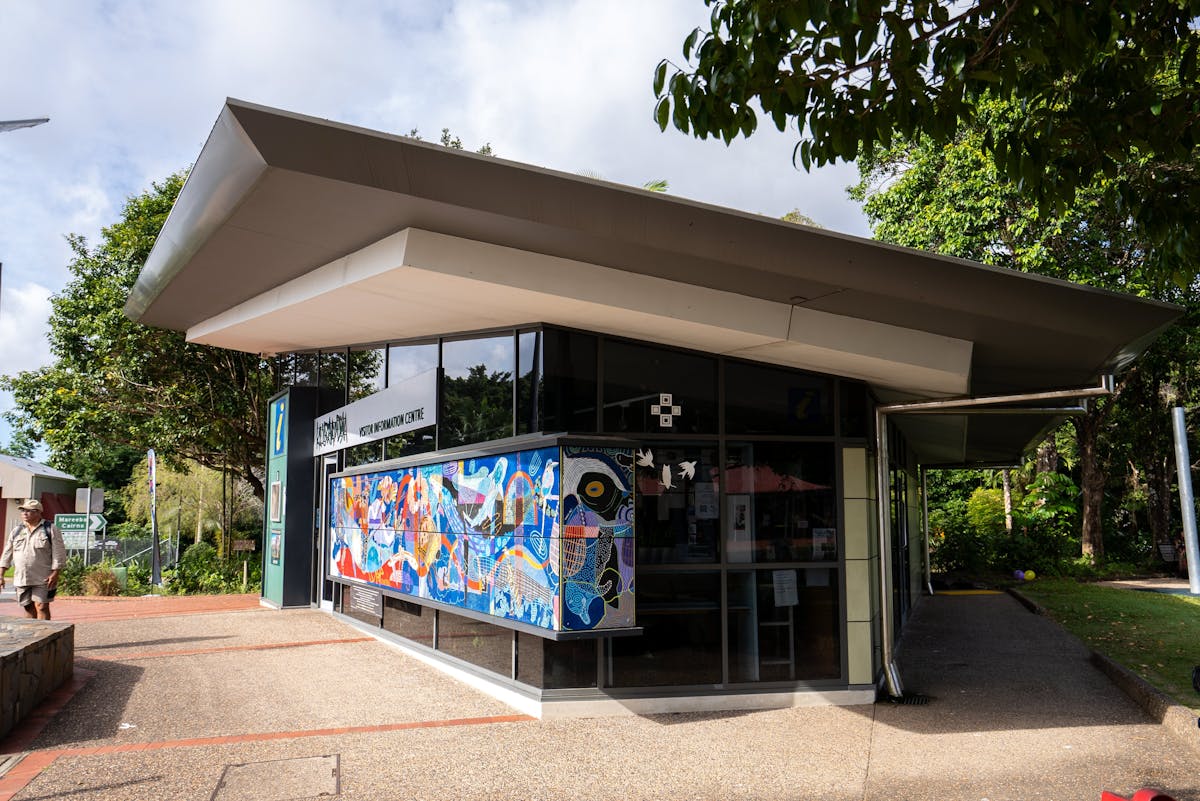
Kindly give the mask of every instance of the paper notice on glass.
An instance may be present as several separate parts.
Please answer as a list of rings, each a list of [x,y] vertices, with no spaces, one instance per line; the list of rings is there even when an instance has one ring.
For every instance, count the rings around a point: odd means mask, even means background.
[[[776,607],[793,606],[798,605],[798,597],[797,574],[795,570],[774,570],[773,575],[775,602]]]

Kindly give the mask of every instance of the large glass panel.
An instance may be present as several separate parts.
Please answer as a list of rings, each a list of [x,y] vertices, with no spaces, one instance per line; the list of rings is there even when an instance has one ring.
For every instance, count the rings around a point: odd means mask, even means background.
[[[524,434],[540,430],[540,409],[542,362],[542,332],[533,331],[518,334],[517,424],[517,435]]]
[[[438,343],[425,343],[423,344],[393,345],[389,347],[387,370],[387,386],[393,386],[406,379],[438,367]]]
[[[518,656],[517,680],[541,689],[559,689],[593,687],[597,686],[596,673],[597,652],[595,640],[553,641],[518,631],[517,636]]]
[[[834,435],[834,380],[824,376],[731,361],[726,363],[725,384],[726,410],[726,433],[733,434]]]
[[[869,411],[866,385],[857,382],[847,381],[841,381],[839,389],[841,401],[841,436],[845,437],[862,438],[867,437],[870,429],[868,418]]]
[[[597,388],[597,339],[593,336],[576,332],[547,329],[543,333],[543,388],[540,404],[540,430],[547,432],[567,431],[585,433],[598,431],[596,410]]]
[[[637,578],[638,596],[637,623],[645,629],[641,637],[619,637],[611,639],[612,665],[612,687],[626,687],[677,685],[713,685],[722,682],[720,591],[720,574],[715,572],[693,573],[639,573]]]
[[[515,347],[513,334],[443,343],[442,365],[445,371],[443,389],[443,414],[439,422],[441,434],[439,445],[444,448],[513,436],[513,373],[515,365]]]
[[[375,394],[384,388],[386,379],[385,372],[386,351],[382,348],[351,350],[349,361],[350,385],[350,402]]]
[[[728,446],[725,475],[727,520],[727,561],[732,562],[832,561],[837,559],[838,533],[834,446],[830,443],[764,442],[746,443],[730,442]]]
[[[295,353],[292,365],[294,386],[318,386],[318,353]]]
[[[652,346],[609,340],[604,343],[604,431],[614,433],[717,433],[716,359]]]
[[[688,444],[649,443],[637,450],[636,479],[636,503],[637,559],[639,564],[713,562],[718,559],[719,525],[719,486],[718,451],[715,444]]]
[[[384,442],[385,446],[384,458],[388,460],[435,450],[436,426],[428,427],[387,438]]]
[[[833,569],[789,569],[738,571],[728,573],[729,670],[731,682],[774,682],[837,678],[841,673],[837,571]]]
[[[344,348],[331,351],[323,351],[318,355],[319,367],[319,385],[324,389],[335,390],[340,400],[341,405],[346,405],[347,369],[347,352]]]
[[[382,440],[360,444],[346,449],[344,460],[344,467],[348,468],[378,462],[384,458]]]
[[[437,649],[474,665],[511,678],[514,632],[510,629],[457,615],[441,610],[438,615]]]
[[[412,641],[431,647],[433,646],[433,622],[436,614],[434,610],[402,599],[385,596],[384,602],[382,628]]]

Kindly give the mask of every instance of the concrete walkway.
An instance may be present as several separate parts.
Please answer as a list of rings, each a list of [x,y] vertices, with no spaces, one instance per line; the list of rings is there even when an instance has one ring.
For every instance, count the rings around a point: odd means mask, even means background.
[[[1163,787],[1182,801],[1200,801],[1200,753],[1150,720],[1091,664],[1084,646],[1004,594],[925,598],[914,613],[899,657],[907,690],[929,694],[929,704],[803,708],[751,713],[685,714],[543,722],[524,717],[322,612],[260,610],[255,598],[55,602],[56,618],[76,621],[77,681],[0,747],[0,799],[275,801],[315,798],[378,799],[855,799],[1055,799],[1098,799],[1105,788],[1127,796],[1142,786]]]

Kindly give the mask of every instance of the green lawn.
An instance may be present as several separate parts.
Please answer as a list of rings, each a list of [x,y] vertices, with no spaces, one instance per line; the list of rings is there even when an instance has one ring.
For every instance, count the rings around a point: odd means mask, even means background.
[[[1200,713],[1200,695],[1191,685],[1192,668],[1200,663],[1200,598],[1114,588],[1066,579],[1039,579],[1019,586],[1019,590],[1045,608],[1050,616],[1094,649],[1125,666],[1182,704]]]

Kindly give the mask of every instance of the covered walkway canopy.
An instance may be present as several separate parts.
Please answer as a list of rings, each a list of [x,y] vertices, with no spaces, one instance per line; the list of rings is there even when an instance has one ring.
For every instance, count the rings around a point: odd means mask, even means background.
[[[881,243],[241,102],[228,100],[127,303],[127,314],[146,324],[185,331],[190,341],[251,352],[276,353],[375,343],[535,322],[552,323],[866,380],[884,402],[957,396],[1010,394],[1089,385],[1125,367],[1181,312],[1174,306]],[[897,417],[922,463],[962,464],[1012,461],[1056,418],[1054,414]]]

